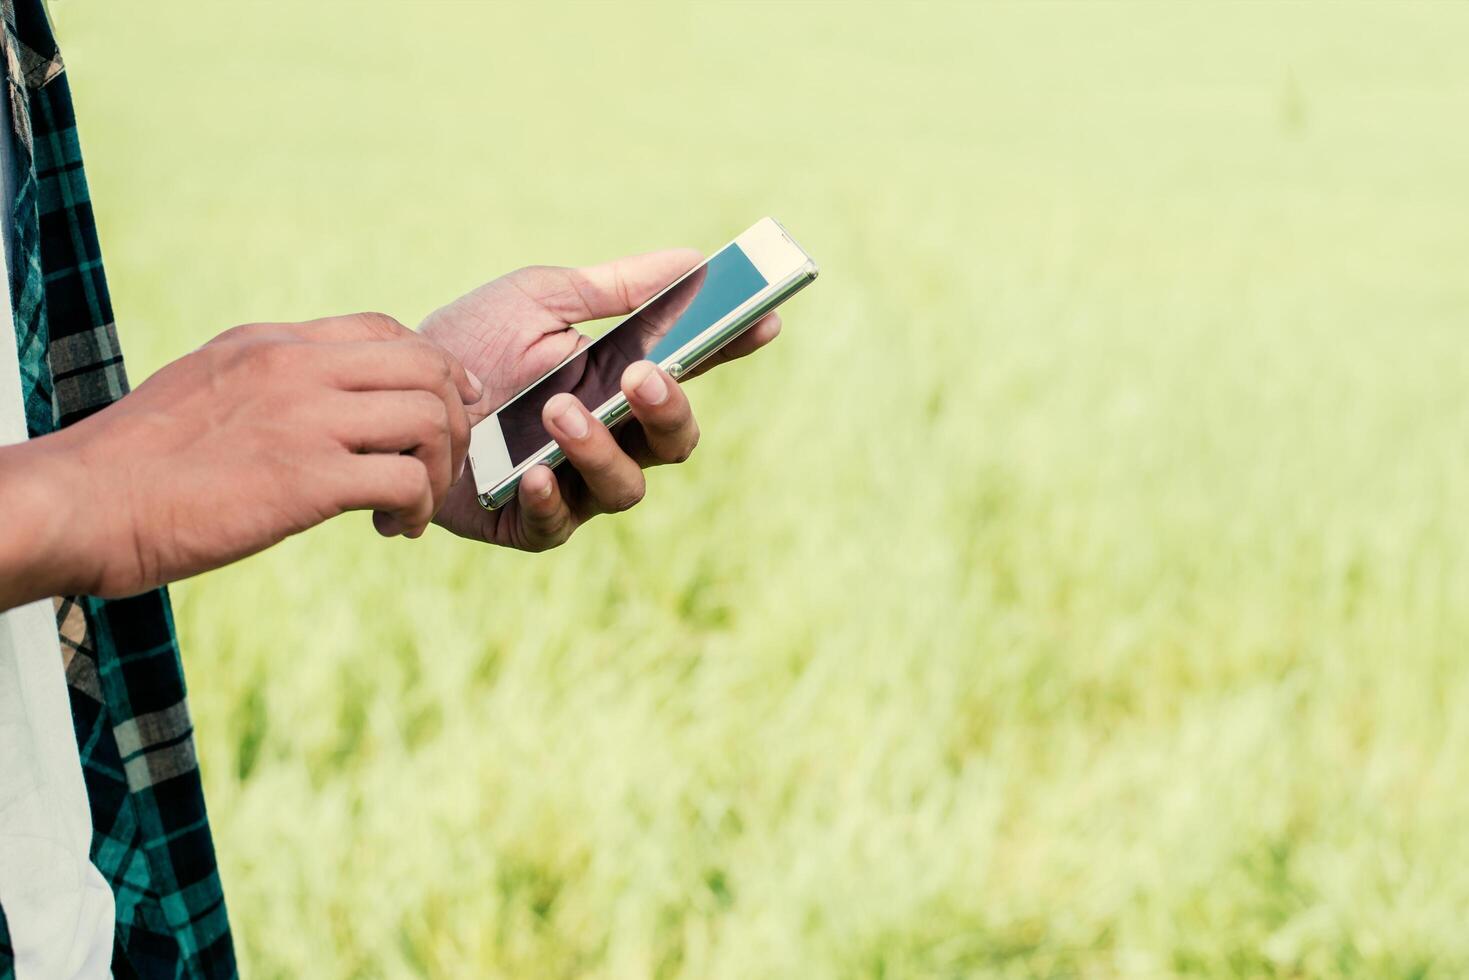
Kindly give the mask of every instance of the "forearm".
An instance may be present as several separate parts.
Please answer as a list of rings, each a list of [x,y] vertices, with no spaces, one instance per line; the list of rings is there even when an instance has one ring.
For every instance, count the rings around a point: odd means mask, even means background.
[[[86,488],[71,476],[70,469],[55,436],[0,448],[0,519],[6,526],[0,536],[0,610],[12,608],[36,599],[79,591],[81,577],[78,572],[85,559],[68,530],[75,527],[74,498]]]

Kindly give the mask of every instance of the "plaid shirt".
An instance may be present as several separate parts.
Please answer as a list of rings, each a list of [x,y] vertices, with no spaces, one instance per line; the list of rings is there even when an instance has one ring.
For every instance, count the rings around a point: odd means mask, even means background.
[[[116,924],[113,970],[117,977],[229,977],[237,972],[197,765],[180,657],[167,592],[162,589],[119,601],[73,596],[55,600],[71,708],[93,823],[92,859],[115,892]],[[32,438],[57,430],[114,402],[128,391],[82,166],[67,80],[42,0],[0,0],[16,182],[10,213],[15,246],[10,285],[28,430]],[[0,909],[0,979],[14,976],[4,918]]]

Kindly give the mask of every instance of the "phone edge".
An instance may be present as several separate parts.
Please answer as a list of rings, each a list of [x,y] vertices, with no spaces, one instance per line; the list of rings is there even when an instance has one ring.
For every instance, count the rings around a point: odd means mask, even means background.
[[[658,364],[677,379],[691,371],[817,278],[820,270],[814,259],[780,225],[782,233],[806,256],[806,263],[780,284],[772,286],[767,297],[741,313],[735,313],[726,324],[715,324]],[[476,498],[485,510],[497,510],[512,499],[525,472],[535,465],[545,465],[554,469],[566,458],[561,448],[553,442],[547,449],[526,460],[499,484]],[[609,429],[626,417],[631,407],[621,391],[591,413]]]

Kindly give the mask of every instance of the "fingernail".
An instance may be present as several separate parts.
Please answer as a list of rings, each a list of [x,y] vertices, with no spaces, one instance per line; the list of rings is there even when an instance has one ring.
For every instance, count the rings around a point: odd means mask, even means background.
[[[651,405],[660,405],[667,399],[668,393],[667,386],[656,367],[650,365],[645,369],[647,373],[645,378],[637,384],[635,390],[640,399]]]
[[[588,432],[588,423],[579,406],[570,403],[556,418],[557,427],[566,435],[573,439],[580,439],[586,436]]]
[[[479,401],[482,397],[484,393],[484,383],[472,372],[466,372],[467,377],[471,387],[475,394],[472,404]]]

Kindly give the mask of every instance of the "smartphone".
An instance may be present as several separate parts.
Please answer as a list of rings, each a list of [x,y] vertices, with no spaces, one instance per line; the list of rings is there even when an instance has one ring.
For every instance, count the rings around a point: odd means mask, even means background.
[[[542,410],[548,399],[561,392],[572,392],[591,413],[610,428],[628,414],[629,405],[619,386],[624,369],[639,360],[652,360],[677,380],[816,278],[819,267],[774,218],[766,217],[659,293],[617,325],[534,382],[472,428],[468,455],[481,505],[492,510],[513,499],[523,473],[537,463],[555,467],[565,458],[542,424]]]

